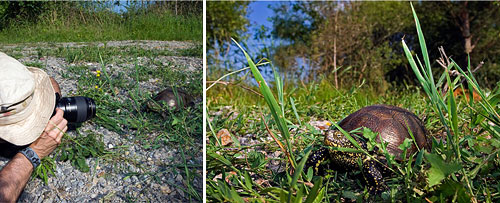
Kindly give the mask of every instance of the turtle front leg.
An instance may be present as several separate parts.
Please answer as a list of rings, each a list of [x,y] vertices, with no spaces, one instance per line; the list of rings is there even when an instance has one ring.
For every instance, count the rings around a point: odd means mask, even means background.
[[[315,175],[319,175],[322,173],[324,173],[324,171],[320,165],[328,158],[329,154],[328,149],[324,147],[321,147],[321,148],[313,152],[309,155],[308,159],[305,164],[304,169],[307,171],[309,167],[313,167],[313,170]]]
[[[365,160],[363,164],[363,175],[369,187],[369,192],[372,194],[379,194],[384,191],[387,190],[387,186],[384,181],[383,178],[381,171],[379,170],[377,162],[373,160]]]

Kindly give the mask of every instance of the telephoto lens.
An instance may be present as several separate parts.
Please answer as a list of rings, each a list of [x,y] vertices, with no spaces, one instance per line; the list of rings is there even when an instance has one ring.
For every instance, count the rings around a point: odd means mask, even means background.
[[[64,111],[64,117],[68,122],[75,123],[80,123],[88,120],[96,116],[96,105],[93,99],[91,98],[80,96],[76,96],[74,97],[64,97],[57,101],[56,108],[59,108]]]

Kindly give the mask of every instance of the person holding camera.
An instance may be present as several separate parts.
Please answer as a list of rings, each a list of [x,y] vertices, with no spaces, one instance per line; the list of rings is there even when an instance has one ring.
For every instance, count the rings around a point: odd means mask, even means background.
[[[20,146],[20,151],[16,153],[13,157],[0,171],[0,202],[15,202],[26,185],[32,173],[40,163],[41,159],[49,155],[60,143],[63,135],[67,129],[67,121],[63,116],[64,112],[60,108],[56,109],[55,115],[51,117],[54,111],[56,100],[56,93],[61,94],[57,82],[48,76],[45,72],[40,69],[25,66],[15,59],[9,56],[4,53],[0,52],[0,142],[7,142],[16,146]]]

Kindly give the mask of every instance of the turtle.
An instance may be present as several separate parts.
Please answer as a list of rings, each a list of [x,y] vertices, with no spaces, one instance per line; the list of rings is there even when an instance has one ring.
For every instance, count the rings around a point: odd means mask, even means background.
[[[146,103],[148,110],[161,113],[163,118],[167,118],[169,112],[166,108],[176,111],[188,106],[193,106],[195,103],[195,98],[191,95],[184,91],[176,88],[169,88],[167,87],[156,95],[151,100]]]
[[[380,143],[380,139],[384,140],[388,144],[386,148],[389,154],[394,155],[397,161],[401,161],[401,155],[404,151],[399,148],[406,138],[412,139],[409,129],[410,130],[418,147],[413,144],[407,151],[407,155],[413,154],[420,149],[428,150],[429,148],[427,133],[422,121],[414,114],[407,110],[399,107],[381,104],[364,107],[349,115],[340,122],[338,126],[347,132],[363,127],[368,128],[377,133],[376,141]],[[324,167],[330,167],[335,170],[351,171],[360,169],[359,161],[361,161],[361,170],[364,178],[369,190],[371,194],[379,194],[387,189],[383,179],[386,175],[390,173],[387,167],[382,164],[386,161],[384,156],[375,154],[368,152],[374,156],[368,156],[364,153],[349,152],[336,150],[322,146],[311,154],[306,162],[305,168],[313,167],[315,174],[320,176],[324,171]],[[327,146],[357,149],[339,129],[329,129],[324,134],[323,144]],[[360,145],[365,150],[367,150],[367,143],[359,137],[363,136],[351,135]],[[325,166],[322,162],[329,159],[330,164]],[[371,159],[375,157],[378,161]]]

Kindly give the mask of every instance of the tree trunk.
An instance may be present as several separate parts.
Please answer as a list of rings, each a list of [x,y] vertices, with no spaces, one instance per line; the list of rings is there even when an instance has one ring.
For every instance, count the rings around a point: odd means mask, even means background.
[[[334,77],[335,85],[336,89],[338,89],[338,85],[337,68],[337,59],[336,61],[337,53],[336,45],[337,33],[337,18],[338,14],[336,10],[335,12],[335,27],[334,44],[334,55],[333,59],[334,71]]]
[[[470,27],[470,22],[469,13],[467,7],[467,3],[469,2],[464,2],[464,5],[460,14],[461,21],[462,23],[461,27],[462,35],[464,39],[464,49],[466,54],[470,54],[472,51],[474,47],[472,44],[472,37]]]

